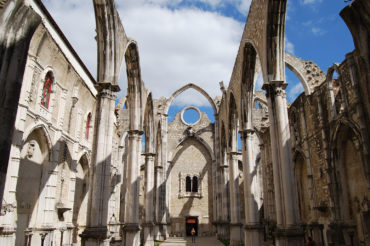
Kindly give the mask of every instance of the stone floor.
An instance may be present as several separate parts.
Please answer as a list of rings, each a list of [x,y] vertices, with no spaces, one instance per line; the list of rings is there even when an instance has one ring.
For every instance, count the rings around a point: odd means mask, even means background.
[[[196,237],[196,243],[192,243],[191,241],[191,237],[185,237],[187,238],[180,237],[176,237],[178,238],[170,238],[168,239],[164,242],[159,245],[162,246],[223,246],[223,244],[214,237]]]

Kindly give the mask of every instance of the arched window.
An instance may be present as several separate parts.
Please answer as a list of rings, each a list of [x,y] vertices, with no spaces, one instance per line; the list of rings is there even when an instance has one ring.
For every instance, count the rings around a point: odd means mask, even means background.
[[[192,182],[192,192],[198,192],[198,178],[195,176],[194,175]]]
[[[53,74],[50,70],[46,75],[45,77],[42,94],[42,99],[41,104],[46,108],[50,107],[49,106],[50,97],[53,83],[54,77],[53,78]]]
[[[191,192],[191,178],[192,177],[188,176],[186,178],[186,192]]]
[[[91,120],[92,116],[90,112],[87,117],[86,124],[86,130],[85,137],[87,141],[89,138],[89,133],[91,125]]]

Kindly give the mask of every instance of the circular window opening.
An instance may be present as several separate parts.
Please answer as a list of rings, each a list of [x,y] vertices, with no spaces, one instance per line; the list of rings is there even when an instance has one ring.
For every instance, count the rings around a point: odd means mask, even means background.
[[[189,107],[185,109],[184,110],[182,115],[182,119],[185,124],[192,125],[196,124],[200,119],[200,113],[198,109],[193,107]]]

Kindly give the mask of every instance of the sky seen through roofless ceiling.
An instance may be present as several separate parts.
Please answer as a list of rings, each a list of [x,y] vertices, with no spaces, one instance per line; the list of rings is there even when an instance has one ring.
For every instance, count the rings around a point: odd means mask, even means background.
[[[163,96],[169,97],[173,92],[188,83],[193,83],[198,85],[208,92],[212,98],[221,94],[218,83],[222,80],[227,87],[232,71],[251,0],[116,0],[116,5],[127,35],[138,42],[142,78],[146,87],[152,90],[154,99]],[[354,48],[351,35],[339,13],[348,4],[343,0],[288,0],[286,23],[286,35],[285,48],[288,53],[306,60],[313,60],[326,73],[328,68],[334,63],[343,61],[346,53],[351,52]],[[95,23],[93,5],[91,0],[43,0],[43,2],[72,45],[95,78],[96,72],[97,51],[95,37]],[[170,109],[169,120],[185,106],[198,106],[212,118],[213,112],[207,100],[200,94],[193,90],[188,90],[175,99]],[[287,69],[286,79],[289,84],[287,88],[287,98],[291,103],[303,91],[303,87],[295,75]],[[120,79],[120,91],[118,98],[126,96],[127,82],[125,67],[123,63]],[[261,90],[262,81],[260,78],[256,85],[256,90]]]

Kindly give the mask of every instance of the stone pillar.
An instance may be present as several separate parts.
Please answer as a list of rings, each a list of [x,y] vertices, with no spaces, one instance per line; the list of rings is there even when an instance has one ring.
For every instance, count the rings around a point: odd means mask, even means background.
[[[214,148],[215,158],[212,162],[212,188],[213,196],[212,200],[213,206],[213,211],[212,224],[216,226],[216,230],[218,230],[219,226],[218,225],[220,217],[220,213],[221,207],[219,202],[218,199],[220,186],[218,173],[218,165],[220,157],[219,154],[220,153],[219,148],[220,147],[219,142],[219,128],[218,115],[216,112],[214,115],[215,120],[214,123]]]
[[[221,202],[220,200],[221,206],[221,219],[219,223],[219,238],[222,239],[229,239],[228,225],[229,223],[229,192],[228,188],[229,182],[229,168],[226,158],[224,162],[220,167],[220,176],[221,182],[220,187],[221,191]]]
[[[168,119],[168,115],[161,113],[160,116],[161,125],[161,129],[157,129],[161,131],[160,147],[157,150],[159,153],[157,157],[158,159],[158,164],[156,167],[156,208],[155,229],[155,239],[161,241],[167,239],[167,223],[169,219],[167,212],[167,209],[169,205],[169,199],[166,179],[167,167],[167,137]]]
[[[110,84],[97,85],[98,95],[98,104],[96,114],[93,154],[93,158],[92,162],[94,171],[93,175],[90,195],[91,195],[87,228],[85,230],[81,235],[84,246],[98,246],[109,245],[109,237],[107,224],[108,222],[108,204],[110,193],[110,174],[112,149],[113,131],[114,124],[115,94],[114,90]]]
[[[245,217],[244,236],[246,246],[247,245],[261,245],[263,237],[263,228],[260,223],[258,213],[258,205],[255,199],[251,189],[253,178],[252,174],[255,170],[255,156],[253,152],[253,135],[256,133],[251,129],[247,129],[241,132],[241,140],[242,146],[243,164],[244,186]]]
[[[154,196],[154,162],[155,154],[153,153],[145,153],[145,203],[144,201],[145,207],[145,223],[143,224],[144,230],[144,246],[153,246],[154,244],[153,232],[154,232]]]
[[[161,232],[162,230],[162,209],[163,211],[161,204],[163,203],[161,199],[162,197],[161,192],[163,184],[162,178],[163,176],[163,167],[159,165],[155,167],[155,218],[154,239],[160,241],[166,240]]]
[[[126,191],[126,207],[125,216],[124,220],[125,224],[123,229],[124,233],[124,237],[123,246],[140,246],[140,237],[139,214],[139,200],[140,178],[139,156],[141,144],[141,136],[144,132],[137,130],[131,130],[128,132],[129,138],[129,142],[128,167]]]
[[[241,227],[242,227],[240,215],[240,202],[239,181],[239,177],[238,158],[239,152],[230,152],[230,169],[229,173],[230,191],[230,246],[242,246],[243,244]]]
[[[284,81],[270,81],[270,83],[263,86],[267,93],[269,112],[270,125],[271,147],[274,177],[275,197],[277,225],[276,234],[276,246],[290,246],[303,245],[304,232],[298,225],[298,212],[296,192],[296,188],[294,180],[292,155],[291,151],[289,122],[287,109],[285,89],[287,85]]]

